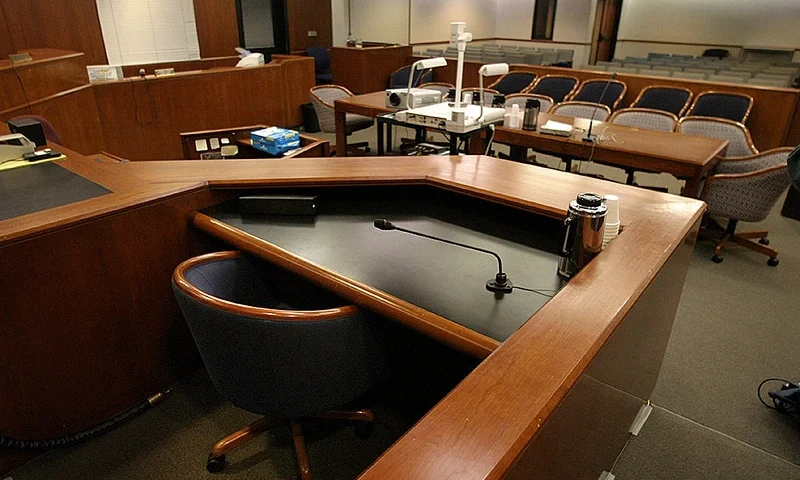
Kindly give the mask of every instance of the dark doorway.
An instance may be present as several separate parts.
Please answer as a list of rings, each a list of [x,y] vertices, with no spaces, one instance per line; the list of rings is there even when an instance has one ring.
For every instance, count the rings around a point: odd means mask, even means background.
[[[614,58],[616,44],[621,12],[622,0],[598,0],[594,28],[594,33],[592,43],[592,51],[590,63],[594,64],[598,61],[608,61]]]
[[[263,53],[266,61],[268,61],[272,54],[284,54],[289,52],[288,39],[288,20],[285,0],[236,0],[237,13],[239,28],[239,40],[242,47],[254,53]]]

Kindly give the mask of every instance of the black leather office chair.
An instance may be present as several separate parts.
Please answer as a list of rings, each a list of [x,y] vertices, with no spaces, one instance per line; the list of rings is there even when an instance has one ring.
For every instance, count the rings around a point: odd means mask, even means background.
[[[572,95],[568,100],[575,101],[595,103],[599,103],[607,106],[613,111],[625,95],[627,88],[626,83],[616,80],[609,81],[604,79],[585,80],[580,86],[577,92]]]
[[[496,90],[502,94],[507,95],[519,93],[524,93],[532,87],[536,78],[536,74],[529,72],[518,71],[514,72],[509,72],[487,87]]]
[[[553,99],[555,103],[559,103],[572,94],[579,82],[577,78],[568,76],[556,75],[546,75],[539,78],[535,85],[530,89],[528,93],[543,95],[547,96]]]
[[[665,111],[680,117],[690,105],[693,95],[690,89],[679,87],[652,85],[642,89],[631,105],[632,108],[642,108]]]
[[[408,86],[409,77],[411,66],[405,66],[393,72],[390,77],[390,83],[389,88],[407,88]],[[416,70],[414,74],[414,79],[412,84],[412,88],[416,88],[421,84],[431,82],[433,77],[432,69]]]
[[[687,116],[701,116],[721,118],[738,122],[745,123],[750,113],[754,101],[752,96],[747,95],[727,92],[707,91],[697,95],[692,105],[687,113]]]
[[[309,47],[306,51],[307,56],[313,57],[315,62],[315,70],[316,84],[319,85],[332,84],[332,75],[330,71],[331,61],[330,55],[328,51],[325,47]]]
[[[368,435],[374,416],[370,410],[347,411],[331,410],[354,400],[368,390],[377,379],[381,363],[366,321],[357,308],[275,266],[232,251],[207,254],[187,260],[177,267],[172,278],[173,290],[214,385],[236,407],[267,416],[219,441],[208,458],[207,469],[214,473],[225,468],[225,454],[283,420],[287,421],[291,430],[300,476],[305,480],[310,478],[310,469],[304,440],[299,421],[305,418],[355,421],[359,436]]]

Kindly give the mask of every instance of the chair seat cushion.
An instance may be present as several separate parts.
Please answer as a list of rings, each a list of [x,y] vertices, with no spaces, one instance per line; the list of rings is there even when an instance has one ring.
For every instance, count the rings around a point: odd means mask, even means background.
[[[346,122],[347,134],[351,133],[355,131],[362,130],[371,127],[373,124],[373,118],[356,114],[346,113]]]

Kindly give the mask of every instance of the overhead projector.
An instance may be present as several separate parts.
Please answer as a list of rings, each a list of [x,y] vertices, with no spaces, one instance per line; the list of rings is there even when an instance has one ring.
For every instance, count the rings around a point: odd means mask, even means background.
[[[470,104],[457,107],[452,103],[445,102],[398,112],[395,116],[397,120],[411,124],[434,128],[443,129],[449,132],[466,133],[481,129],[485,125],[504,122],[505,108],[484,107]]]
[[[438,103],[442,100],[442,95],[439,91],[430,89],[414,88],[409,89],[405,88],[399,88],[395,89],[386,89],[386,99],[385,106],[390,107],[415,108]]]

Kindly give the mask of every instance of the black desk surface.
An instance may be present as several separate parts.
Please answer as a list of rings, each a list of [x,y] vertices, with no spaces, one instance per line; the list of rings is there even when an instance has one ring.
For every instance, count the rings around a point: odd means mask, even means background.
[[[379,189],[359,187],[331,189],[322,193],[316,217],[280,216],[242,216],[235,202],[205,210],[205,214],[354,280],[369,285],[496,340],[504,341],[546,303],[549,297],[521,290],[496,298],[484,285],[497,271],[497,261],[489,255],[395,231],[382,231],[373,227],[373,219],[383,217],[400,226],[495,251],[502,257],[505,271],[515,285],[548,291],[551,296],[563,285],[556,273],[560,222],[510,208],[426,187],[396,187]],[[319,189],[301,193],[320,193]]]
[[[57,207],[111,193],[111,191],[52,162],[0,172],[0,220],[8,219]]]

